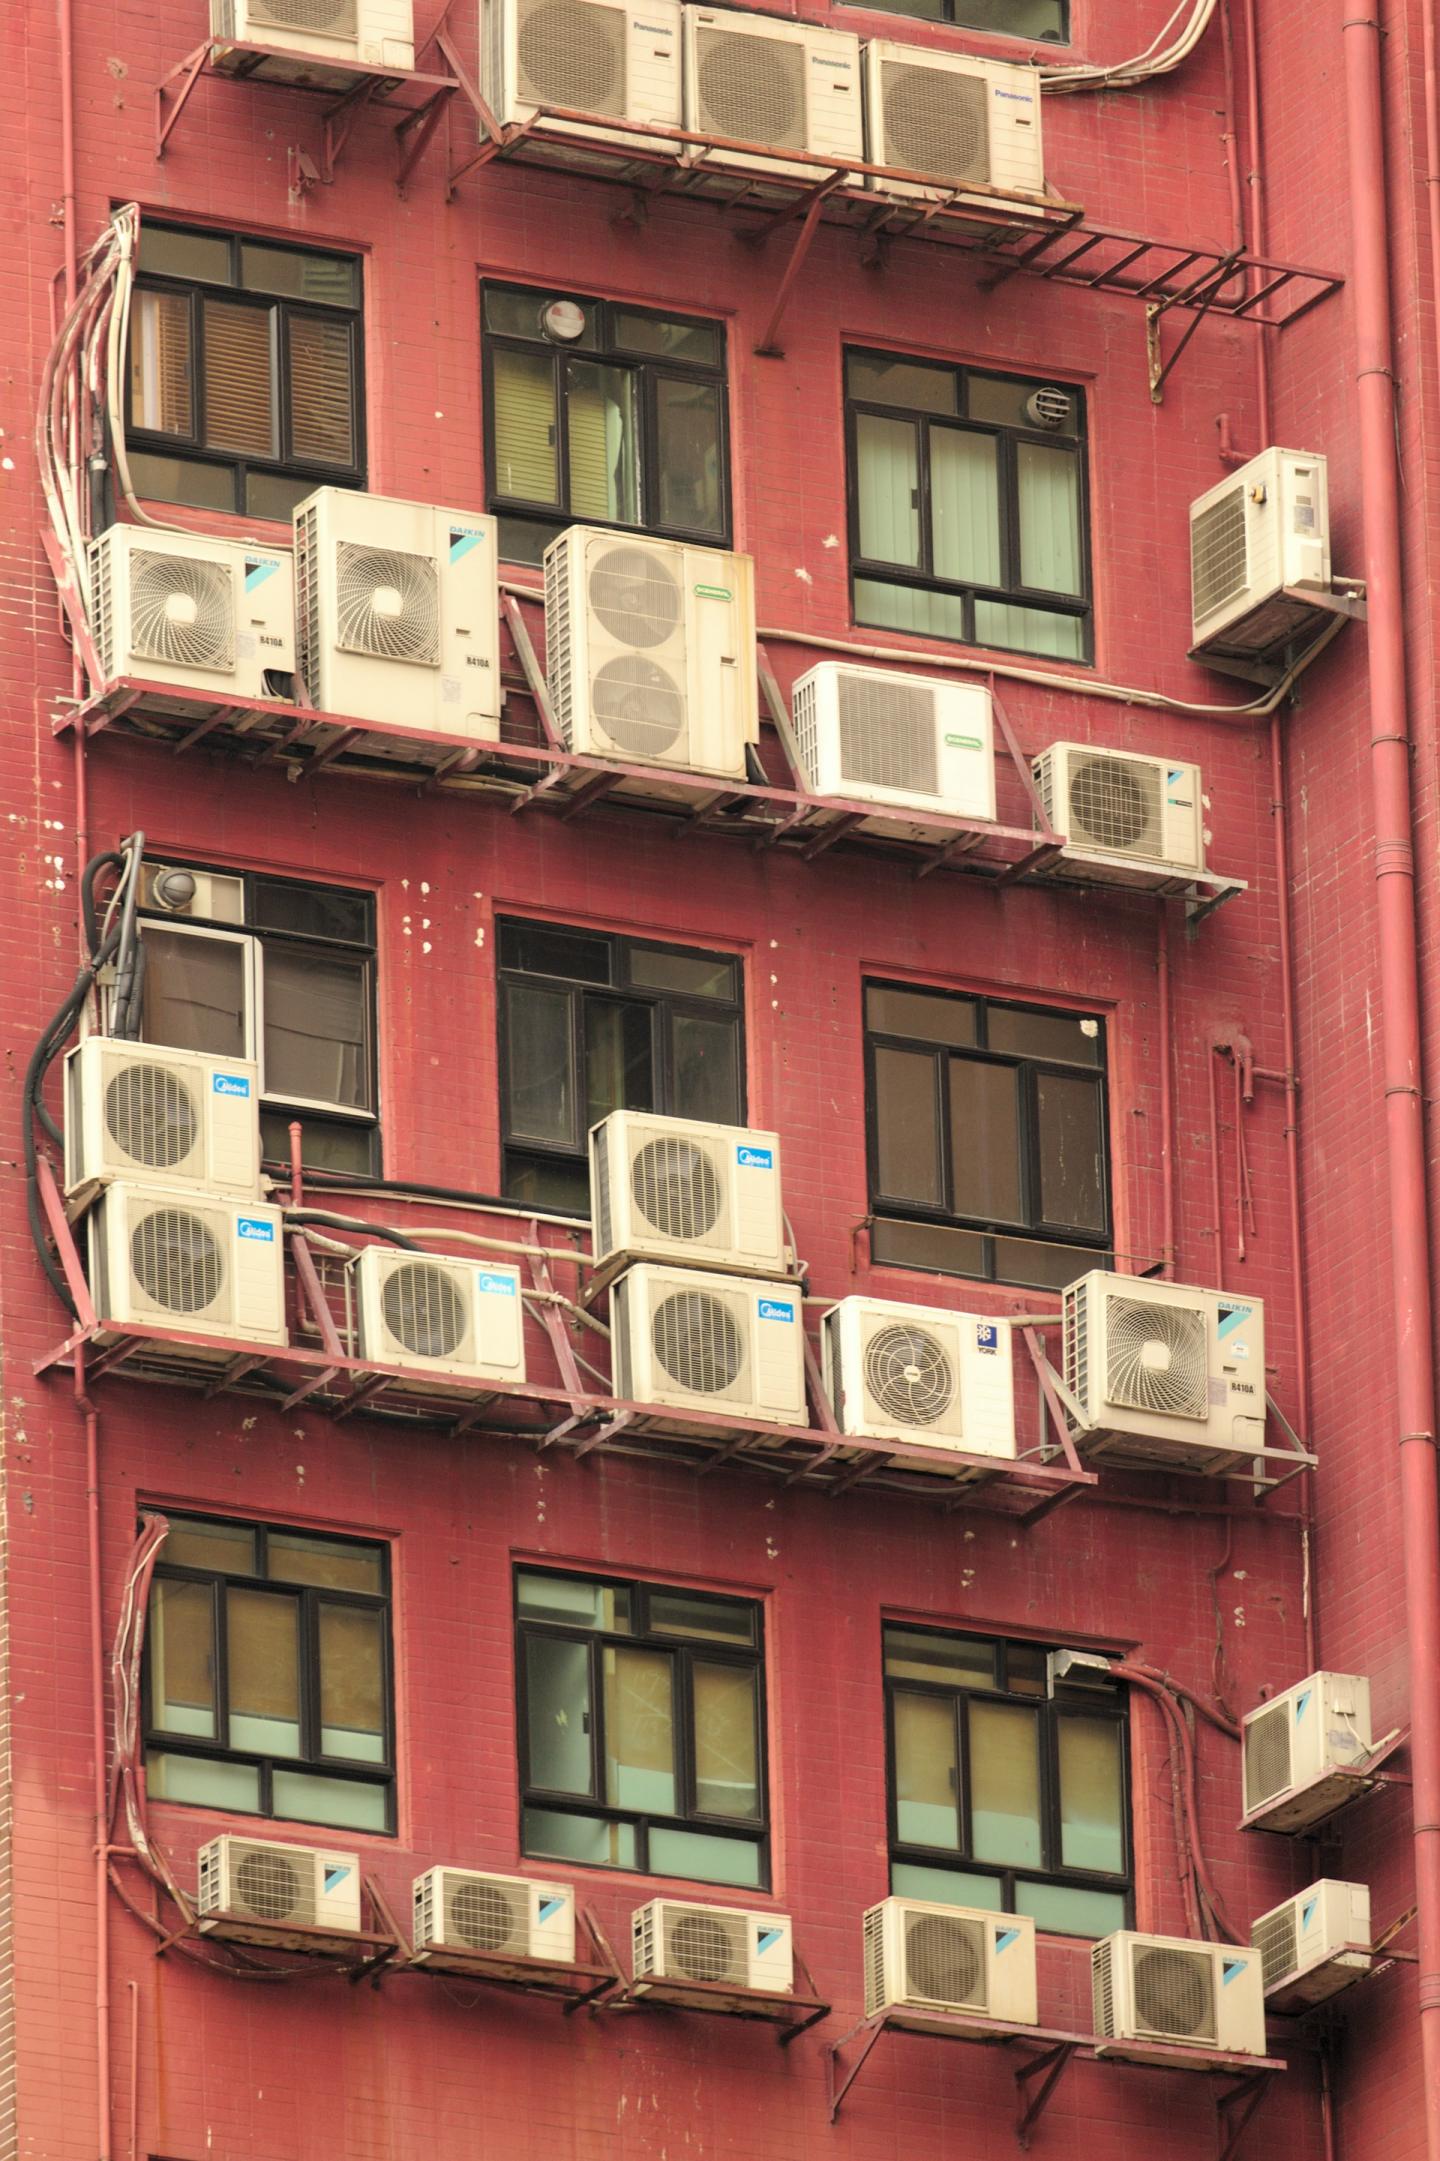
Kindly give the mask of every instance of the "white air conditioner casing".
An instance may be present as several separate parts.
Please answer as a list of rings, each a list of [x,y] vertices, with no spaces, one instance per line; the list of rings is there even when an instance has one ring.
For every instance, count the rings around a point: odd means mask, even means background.
[[[701,1410],[731,1419],[801,1427],[808,1425],[805,1389],[802,1298],[798,1286],[640,1263],[618,1279],[611,1292],[613,1387],[619,1399],[681,1410]]]
[[[1092,1948],[1092,1981],[1095,2034],[1102,2043],[1121,2044],[1096,2053],[1124,2054],[1124,2043],[1143,2043],[1149,2059],[1191,2061],[1197,2052],[1264,2056],[1266,2041],[1261,1956],[1254,1948],[1120,1931],[1099,1940]]]
[[[1363,1676],[1320,1671],[1246,1714],[1243,1720],[1243,1822],[1248,1826],[1284,1832],[1301,1831],[1325,1818],[1360,1789],[1351,1773],[1361,1768],[1373,1748],[1369,1681]]]
[[[91,1181],[125,1178],[235,1198],[260,1197],[259,1073],[245,1060],[221,1060],[182,1050],[92,1035],[66,1056],[65,1175],[67,1192]]]
[[[498,556],[494,519],[335,488],[321,488],[298,505],[294,513],[298,664],[313,705],[320,712],[475,743],[498,739],[500,704]],[[383,739],[371,738],[365,749],[383,748]]]
[[[1095,1270],[1066,1288],[1062,1298],[1064,1379],[1085,1420],[1076,1437],[1081,1448],[1119,1462],[1172,1465],[1215,1474],[1250,1465],[1264,1444],[1266,1401],[1264,1317],[1260,1300]]]
[[[999,203],[962,193],[967,183],[1005,191],[1006,196],[1040,198],[1032,207],[1038,216],[1045,194],[1039,73],[1029,67],[876,39],[865,44],[864,67],[868,162],[905,171],[934,174],[940,185],[932,188],[872,174],[869,186],[903,198],[937,201],[958,190],[961,201],[977,209],[977,222],[1010,222],[1028,206],[1014,201]]]
[[[1205,873],[1204,806],[1200,770],[1192,764],[1073,743],[1059,743],[1048,747],[1032,765],[1033,778],[1053,830],[1065,838],[1063,861],[1084,864],[1104,882],[1145,886]]]
[[[1194,501],[1190,510],[1193,640],[1196,655],[1264,659],[1304,633],[1312,633],[1327,616],[1323,609],[1286,596],[1288,591],[1328,593],[1332,584],[1326,459],[1320,456],[1271,447]]]
[[[790,1918],[782,1914],[745,1911],[723,1906],[657,1899],[635,1910],[632,1919],[632,1969],[635,1982],[697,1983],[728,1986],[734,1990],[784,1994],[793,1989],[793,1942]]]
[[[197,1912],[201,1923],[221,1917],[248,1921],[276,1928],[301,1927],[356,1934],[361,1929],[361,1872],[356,1853],[282,1843],[226,1834],[213,1840],[199,1850]]]
[[[780,1142],[775,1133],[619,1110],[591,1129],[590,1148],[594,1267],[598,1270],[617,1258],[677,1261],[708,1268],[778,1273],[788,1264],[782,1207]]]
[[[484,93],[501,125],[525,124],[544,106],[596,114],[599,125],[544,119],[534,123],[533,136],[572,142],[588,139],[628,144],[659,158],[678,158],[682,144],[626,132],[625,121],[679,128],[683,119],[681,9],[678,0],[659,0],[656,6],[613,4],[613,0],[481,0],[481,49]],[[589,162],[604,170],[601,159],[592,154]],[[585,165],[583,155],[563,162]]]
[[[362,1360],[400,1366],[444,1389],[484,1381],[524,1383],[523,1312],[518,1268],[373,1244],[362,1249],[350,1265],[359,1331],[357,1353]]]
[[[139,907],[181,921],[196,919],[243,927],[245,920],[244,880],[233,874],[211,872],[189,866],[176,867],[148,859],[141,864]],[[166,881],[180,877],[188,878],[194,887],[188,898],[178,898],[166,890]]]
[[[509,1960],[532,1960],[553,1965],[572,1964],[575,1958],[575,1900],[572,1886],[440,1866],[415,1878],[413,1894],[414,1944],[417,1959],[442,1950],[478,1954]]]
[[[573,525],[550,545],[544,556],[547,674],[556,725],[567,748],[579,753],[637,765],[746,778],[746,744],[758,739],[758,688],[752,560],[749,556]]]
[[[825,168],[785,159],[786,150],[864,161],[864,122],[860,43],[852,33],[751,12],[691,5],[684,8],[685,127],[698,133],[773,146],[774,157],[717,149],[693,150],[695,161],[708,166],[820,181]]]
[[[816,795],[877,804],[920,814],[919,820],[866,820],[866,829],[909,837],[922,830],[925,811],[993,823],[996,813],[992,695],[983,685],[829,662],[810,670],[793,685],[792,708],[797,751],[806,785]]]
[[[294,63],[267,61],[260,70],[265,79],[290,81],[311,87],[346,88],[354,79],[344,71],[356,65],[408,73],[415,68],[412,0],[210,0],[211,33],[217,40],[257,45],[294,57]],[[225,70],[228,56],[219,52],[216,64]],[[230,56],[231,66],[243,56]]]
[[[838,1423],[844,1433],[919,1449],[1013,1459],[1016,1452],[1011,1326],[1008,1320],[854,1296],[842,1300],[824,1316],[822,1333],[825,1379]]]
[[[117,1180],[106,1187],[89,1217],[90,1289],[101,1325],[148,1326],[274,1347],[286,1343],[282,1211],[257,1201],[232,1202],[206,1194]]]
[[[289,675],[295,667],[295,602],[290,551],[131,524],[115,524],[93,540],[90,550],[91,627],[100,671],[106,683],[127,676],[162,684],[223,692],[243,701],[280,694],[266,689],[267,670]]]
[[[1261,1954],[1263,1986],[1267,2002],[1275,2009],[1297,2009],[1326,2000],[1363,1976],[1372,1967],[1370,1887],[1334,1879],[1322,1879],[1253,1922],[1250,1941]]]
[[[1009,2024],[1034,2025],[1038,2020],[1035,1925],[1031,1917],[890,1897],[866,1912],[863,1925],[866,2018],[905,2009],[955,2013]]]

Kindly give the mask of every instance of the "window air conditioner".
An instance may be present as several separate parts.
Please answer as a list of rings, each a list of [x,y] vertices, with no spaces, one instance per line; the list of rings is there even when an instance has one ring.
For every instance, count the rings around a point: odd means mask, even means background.
[[[1063,1377],[1083,1414],[1079,1443],[1122,1463],[1167,1464],[1216,1475],[1245,1467],[1264,1444],[1266,1397],[1263,1307],[1257,1299],[1094,1271],[1067,1287],[1063,1295]]]
[[[107,683],[127,675],[158,683],[224,692],[241,701],[267,697],[267,671],[289,674],[295,668],[295,608],[290,552],[136,525],[115,524],[93,540],[90,551],[91,627],[101,674]]]
[[[183,919],[198,919],[242,926],[245,920],[244,883],[239,876],[168,865],[148,860],[141,864],[140,908]]]
[[[1323,1672],[1313,1675],[1244,1716],[1243,1773],[1244,1825],[1280,1832],[1297,1832],[1323,1820],[1358,1791],[1352,1776],[1373,1749],[1369,1681],[1363,1676]]]
[[[266,79],[295,82],[312,87],[344,89],[352,82],[345,69],[358,65],[410,73],[414,67],[413,12],[411,0],[210,0],[211,35],[220,41],[259,45],[295,58],[263,62],[260,72]],[[217,53],[217,66],[253,71],[243,55],[228,55]]]
[[[1054,744],[1032,763],[1033,778],[1053,830],[1066,837],[1064,861],[1085,864],[1105,882],[1146,887],[1205,872],[1205,838],[1200,771],[1193,765],[1073,743]]]
[[[1095,2033],[1102,2043],[1144,2042],[1148,2059],[1186,2063],[1198,2052],[1264,2055],[1266,2041],[1260,1953],[1252,1948],[1143,1935],[1121,1930],[1100,1940],[1092,1948],[1092,1981]],[[1122,2047],[1098,2052],[1124,2054]]]
[[[842,1432],[912,1447],[1013,1459],[1016,1453],[1011,1328],[1007,1320],[853,1296],[840,1301],[823,1319],[822,1340],[827,1385]]]
[[[865,160],[859,38],[850,33],[741,10],[685,6],[685,126],[698,133],[769,146],[778,154],[771,158],[715,149],[691,152],[703,164],[819,182],[825,169],[784,159],[787,150],[858,161]]]
[[[547,669],[555,720],[562,739],[572,751],[637,765],[701,772],[744,780],[747,743],[758,739],[758,691],[752,561],[748,556],[573,525],[550,545],[544,556]]]
[[[866,1912],[863,1927],[866,2017],[906,2009],[968,2014],[1005,2023],[1035,2025],[1038,2019],[1034,1920],[1028,1917],[891,1897]]]
[[[681,8],[678,0],[660,0],[654,6],[612,4],[612,0],[482,0],[481,43],[485,96],[501,125],[525,124],[540,107],[560,108],[597,115],[601,124],[593,127],[569,121],[543,120],[533,131],[535,135],[630,144],[661,157],[678,157],[683,145],[662,138],[625,134],[624,121],[679,128],[682,124],[681,61]]]
[[[1267,2003],[1278,2010],[1297,2010],[1322,2001],[1350,1985],[1371,1969],[1371,1915],[1369,1886],[1324,1878],[1259,1918],[1252,1925],[1251,1944],[1261,1953],[1263,1986]]]
[[[357,1854],[225,1835],[200,1848],[197,1911],[201,1925],[219,1918],[238,1919],[280,1928],[295,1926],[356,1934],[361,1928],[361,1873]]]
[[[286,1342],[281,1211],[260,1202],[231,1202],[201,1194],[118,1181],[107,1187],[89,1217],[90,1288],[100,1322],[120,1326],[151,1326],[257,1344],[282,1345]]]
[[[153,1184],[174,1182],[192,1191],[246,1199],[261,1194],[258,1077],[254,1064],[92,1035],[66,1058],[65,1178],[68,1192],[91,1181],[127,1177]]]
[[[418,1961],[432,1961],[432,1954],[455,1950],[507,1959],[540,1961],[555,1965],[575,1962],[575,1901],[572,1886],[446,1867],[435,1867],[414,1879],[414,1949]]]
[[[1313,635],[1326,618],[1326,611],[1286,592],[1330,592],[1331,570],[1326,458],[1272,447],[1195,500],[1190,509],[1193,646],[1196,655],[1264,660],[1300,636]]]
[[[350,1265],[358,1314],[358,1357],[405,1368],[443,1388],[479,1381],[525,1382],[520,1274],[515,1267],[416,1253],[375,1243],[362,1249]]]
[[[728,1417],[779,1425],[807,1425],[800,1290],[794,1283],[770,1283],[640,1263],[617,1281],[610,1297],[615,1394],[622,1400],[680,1409],[698,1409]]]
[[[619,1110],[598,1123],[590,1132],[594,1264],[597,1269],[614,1258],[676,1260],[699,1266],[763,1273],[783,1271],[787,1258],[781,1195],[779,1139],[772,1133]]]
[[[935,201],[970,182],[1002,190],[1011,196],[1045,198],[1040,85],[1036,69],[876,39],[865,46],[864,71],[869,163],[934,175],[946,185],[930,189],[872,174],[869,185],[897,196]],[[1010,223],[1023,202],[997,205],[978,195],[964,199]]]
[[[726,1986],[735,1990],[785,1994],[793,1988],[792,1928],[789,1916],[657,1898],[635,1911],[632,1920],[632,1963],[635,1982],[697,1983]]]
[[[484,517],[326,487],[309,496],[295,511],[298,663],[312,702],[319,711],[477,743],[498,738],[500,705],[498,582],[495,522]]]
[[[795,737],[805,783],[814,794],[993,822],[996,814],[992,700],[983,685],[825,662],[798,679],[792,693]],[[913,823],[868,819],[867,829],[911,835]]]

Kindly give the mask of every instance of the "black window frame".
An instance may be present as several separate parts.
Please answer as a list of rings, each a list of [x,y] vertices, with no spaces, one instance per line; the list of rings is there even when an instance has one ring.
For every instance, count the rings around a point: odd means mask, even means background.
[[[668,1880],[723,1883],[728,1892],[771,1889],[771,1869],[765,1616],[763,1600],[648,1579],[516,1563],[513,1583],[519,1786],[520,1852],[527,1858],[567,1866],[616,1867],[621,1873],[660,1874]],[[695,1735],[690,1664],[732,1665],[755,1674],[756,1762],[760,1814],[754,1819],[721,1816],[689,1806],[673,1816],[627,1808],[604,1801],[604,1689],[599,1654],[606,1646],[670,1654],[675,1658],[673,1690],[677,1799],[692,1802],[695,1783]],[[591,1798],[534,1786],[530,1780],[527,1638],[531,1634],[589,1645]],[[626,1631],[568,1625],[521,1614],[518,1583],[522,1575],[589,1584],[627,1592],[636,1624]],[[525,1845],[525,1815],[531,1809],[632,1826],[635,1837],[635,1863],[607,1864],[534,1851]],[[757,1854],[757,1879],[754,1885],[651,1869],[648,1851],[649,1832],[655,1827],[731,1840]],[[673,1630],[652,1632],[644,1626],[651,1595],[695,1595],[748,1610],[753,1620],[753,1640],[749,1647],[697,1635],[689,1638]]]
[[[639,533],[722,550],[732,545],[733,499],[731,484],[728,346],[725,324],[720,318],[621,302],[501,279],[486,279],[480,289],[483,411],[487,510],[501,523],[500,558],[514,562],[538,562],[539,558],[507,555],[505,524],[526,523],[551,530],[546,541],[575,523],[621,533]],[[638,425],[640,519],[634,525],[571,512],[565,365],[574,357],[629,370],[639,378]],[[720,529],[714,532],[667,524],[650,513],[659,500],[659,468],[654,384],[660,377],[705,383],[717,389]],[[498,487],[493,354],[501,348],[553,360],[556,421],[556,477],[561,503],[545,505],[506,495]],[[716,335],[721,353],[718,366],[638,352],[617,342],[613,323],[617,314],[702,327]],[[572,303],[593,317],[598,327],[598,342],[581,347],[545,337],[538,324],[542,309],[557,300]],[[534,297],[537,328],[533,339],[485,327],[485,298],[496,291]]]
[[[1133,1927],[1135,1904],[1132,1759],[1128,1689],[1121,1683],[1095,1685],[1101,1677],[1092,1671],[1084,1683],[1067,1691],[1062,1681],[1054,1695],[1004,1685],[1011,1651],[1044,1656],[1056,1646],[1026,1638],[934,1626],[889,1616],[882,1621],[881,1652],[885,1721],[888,1862],[993,1878],[1001,1884],[1002,1911],[1016,1913],[1015,1882],[1115,1894],[1125,1899],[1125,1927]],[[971,1853],[971,1777],[966,1704],[971,1700],[1020,1706],[1037,1714],[1042,1853],[1047,1865],[999,1864],[975,1859]],[[1125,1868],[1117,1874],[1061,1866],[1061,1837],[1058,1727],[1067,1715],[1112,1721],[1119,1731],[1123,1804],[1121,1820]],[[956,1797],[959,1843],[955,1848],[929,1847],[900,1840],[898,1833],[898,1795],[894,1700],[897,1692],[953,1700],[959,1789]],[[888,1670],[887,1645],[891,1629],[944,1641],[988,1645],[994,1653],[994,1688],[893,1677]],[[1070,1934],[1036,1922],[1041,1932]]]
[[[862,980],[862,1024],[864,1039],[868,1206],[872,1218],[955,1229],[977,1235],[982,1242],[983,1269],[954,1268],[884,1256],[879,1264],[959,1276],[973,1280],[1035,1288],[1034,1280],[998,1274],[996,1240],[1075,1248],[1077,1274],[1106,1264],[1113,1254],[1114,1231],[1109,1090],[1108,1030],[1101,1014],[869,975]],[[958,1058],[1018,1070],[1021,1109],[1019,1170],[1025,1222],[1001,1222],[882,1193],[880,1186],[879,1088],[875,1052],[881,1048],[932,1054],[936,1069],[937,1158],[944,1191],[951,1192],[952,1124],[948,1108],[948,1061]],[[1104,1234],[1086,1235],[1070,1226],[1048,1223],[1040,1213],[1039,1119],[1034,1080],[1042,1074],[1092,1077],[1099,1092],[1099,1125],[1104,1145],[1101,1164]],[[949,999],[974,1008],[977,1040],[972,1046],[901,1034],[869,1025],[868,992],[873,989]],[[995,1009],[1053,1019],[1093,1022],[1097,1032],[1097,1057],[1092,1064],[989,1048],[986,1038],[988,1014]]]
[[[265,517],[247,508],[246,493],[250,473],[307,483],[311,489],[327,485],[363,490],[367,485],[364,358],[364,258],[356,251],[317,247],[254,233],[226,232],[169,220],[146,220],[146,228],[227,244],[231,275],[228,283],[137,270],[135,292],[158,291],[186,296],[189,304],[193,426],[190,435],[141,428],[132,420],[128,353],[125,388],[126,449],[232,471],[234,479],[233,515]],[[233,304],[268,311],[272,375],[272,411],[280,454],[274,460],[211,447],[204,441],[204,299],[218,296]],[[348,466],[296,458],[290,453],[293,425],[288,356],[288,322],[293,317],[311,317],[348,326],[350,353],[351,431],[356,456]],[[352,305],[303,300],[243,283],[243,249],[250,245],[352,265],[358,295]],[[209,506],[190,502],[185,507],[201,509]]]
[[[847,344],[842,354],[851,620],[859,627],[1053,660],[1058,664],[1091,666],[1094,661],[1094,605],[1087,400],[1081,385],[1051,377],[1072,400],[1078,423],[1072,430],[1025,429],[1013,423],[969,418],[967,392],[971,377],[1026,385],[1042,379],[1000,368],[936,362],[933,357]],[[930,431],[933,426],[995,438],[998,447],[1001,565],[1004,582],[994,586],[944,579],[933,572],[934,539],[930,511]],[[1023,443],[1050,450],[1073,447],[1079,481],[1078,510],[1083,591],[1079,597],[1027,586],[1021,580],[1019,497],[1016,450]],[[861,555],[858,418],[862,414],[911,426],[917,431],[918,515],[921,565],[908,567]],[[952,416],[856,396],[850,390],[849,363],[853,357],[948,372],[956,379],[956,409]],[[1082,651],[1078,656],[1049,654],[1033,646],[1005,646],[976,634],[976,599],[1072,617],[1083,625]],[[963,635],[872,622],[860,613],[855,586],[863,579],[960,600],[963,608]]]
[[[900,5],[897,0],[842,0],[844,4],[895,15],[901,19],[934,23],[1033,46],[1041,44],[1057,50],[1072,44],[1072,12],[1070,0],[1055,0],[1061,16],[1061,30],[1057,36],[1005,28],[990,22],[974,21],[967,12],[967,0],[940,0],[941,14],[935,15],[918,8]]]
[[[142,1662],[142,1723],[144,1752],[256,1767],[261,1805],[254,1811],[236,1809],[233,1802],[165,1799],[165,1805],[252,1816],[257,1821],[315,1823],[315,1818],[277,1815],[272,1803],[275,1770],[350,1782],[385,1793],[384,1829],[327,1824],[327,1834],[395,1837],[397,1829],[397,1769],[392,1557],[388,1540],[176,1507],[175,1520],[241,1530],[256,1539],[255,1558],[264,1569],[270,1536],[308,1538],[378,1553],[383,1588],[379,1594],[305,1583],[263,1573],[253,1576],[168,1562],[163,1544],[152,1576],[151,1597],[156,1581],[180,1581],[211,1586],[216,1670],[214,1675],[216,1732],[228,1730],[227,1588],[294,1595],[300,1603],[300,1722],[302,1741],[313,1739],[315,1751],[291,1757],[272,1756],[154,1726],[152,1664],[148,1651]],[[317,1607],[322,1603],[346,1605],[381,1614],[383,1623],[384,1758],[375,1764],[325,1756],[319,1749],[320,1666]]]

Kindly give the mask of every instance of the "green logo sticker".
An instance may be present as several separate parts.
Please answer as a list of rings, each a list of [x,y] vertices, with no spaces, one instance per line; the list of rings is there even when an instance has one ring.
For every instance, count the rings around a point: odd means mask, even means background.
[[[984,746],[982,740],[975,737],[951,733],[947,733],[944,739],[947,747],[964,748],[975,750],[982,750]]]
[[[694,587],[695,594],[699,597],[714,598],[728,602],[732,600],[733,596],[732,592],[728,589],[717,586],[698,584]]]

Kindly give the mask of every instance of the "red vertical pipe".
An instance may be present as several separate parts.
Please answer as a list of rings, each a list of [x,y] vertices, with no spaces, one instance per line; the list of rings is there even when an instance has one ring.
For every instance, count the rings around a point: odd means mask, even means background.
[[[96,2124],[98,2161],[111,2161],[111,2099],[108,1860],[109,1814],[106,1761],[103,1612],[101,1561],[98,1415],[87,1393],[83,1346],[76,1353],[74,1371],[75,1403],[84,1420],[85,1442],[88,1608],[94,1815],[95,1819],[94,1884],[96,1947],[96,1985],[95,2008],[97,2061]]]
[[[1162,1273],[1169,1278],[1175,1274],[1177,1256],[1176,1233],[1176,1188],[1174,1138],[1174,1091],[1171,992],[1171,952],[1168,902],[1160,901],[1157,916],[1157,1028],[1159,1037],[1162,1198]]]
[[[1382,83],[1382,26],[1371,10],[1343,2],[1340,20],[1345,69],[1353,242],[1352,302],[1355,321],[1360,486],[1369,617],[1368,648],[1377,913],[1397,1384],[1403,1561],[1410,1670],[1415,1887],[1419,1941],[1418,1993],[1427,2156],[1440,2161],[1440,1692],[1440,1496],[1437,1492],[1431,1274],[1426,1218],[1427,1186],[1421,1086],[1421,1049],[1395,385],[1393,372]]]

